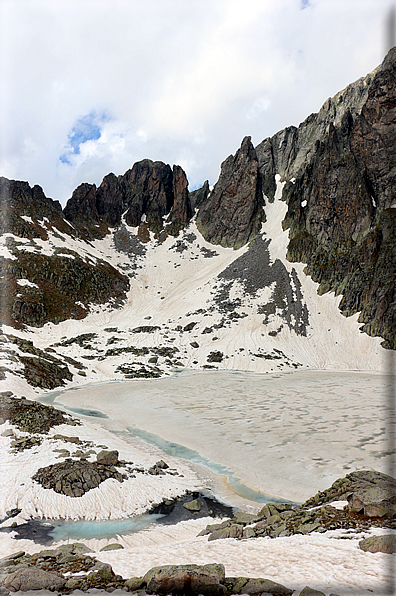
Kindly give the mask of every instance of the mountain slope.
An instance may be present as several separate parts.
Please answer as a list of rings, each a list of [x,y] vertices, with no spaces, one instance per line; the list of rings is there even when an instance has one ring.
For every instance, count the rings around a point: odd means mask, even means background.
[[[238,151],[223,162],[218,182],[211,191],[208,184],[190,194],[183,168],[145,159],[121,176],[107,175],[99,187],[85,183],[78,187],[62,212],[60,204],[46,197],[40,187],[0,178],[1,268],[2,376],[5,387],[20,378],[23,386],[51,388],[65,384],[101,380],[161,376],[179,368],[212,368],[267,372],[297,368],[382,370],[384,348],[395,347],[394,265],[395,261],[395,94],[396,50],[392,50],[378,69],[328,100],[317,114],[310,115],[299,128],[289,127],[254,148],[247,136]]]

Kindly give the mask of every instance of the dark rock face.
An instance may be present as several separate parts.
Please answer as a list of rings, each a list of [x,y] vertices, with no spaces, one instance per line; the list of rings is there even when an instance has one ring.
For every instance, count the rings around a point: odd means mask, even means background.
[[[185,173],[181,167],[176,164],[173,168],[173,189],[174,201],[172,213],[172,222],[177,225],[183,227],[190,222],[189,221],[192,215],[192,211],[188,189],[188,181]]]
[[[396,210],[391,207],[395,204],[396,148],[395,142],[396,122],[396,48],[388,53],[381,66],[368,76],[354,83],[325,103],[318,114],[312,114],[297,128],[291,127],[262,142],[256,149],[258,157],[263,189],[272,199],[274,194],[273,174],[279,173],[283,179],[295,178],[295,183],[287,182],[282,195],[289,205],[283,227],[290,228],[289,261],[307,262],[307,273],[320,284],[319,293],[332,292],[344,294],[339,308],[347,316],[360,312],[359,321],[365,324],[361,329],[370,335],[386,338],[382,346],[395,349],[396,312],[395,293],[396,234],[395,230]]]
[[[257,155],[249,137],[245,137],[240,148],[234,156],[230,156],[222,163],[220,177],[211,194],[201,206],[197,216],[197,225],[204,238],[213,243],[228,247],[238,248],[242,246],[259,231],[263,217],[263,202]]]
[[[134,227],[139,225],[143,215],[145,213],[149,227],[155,231],[162,228],[162,217],[168,213],[173,203],[173,177],[171,167],[161,162],[153,162],[150,160],[146,159],[135,164],[132,169],[125,173],[123,177],[124,200],[128,208],[125,218],[127,224]]]
[[[9,325],[19,327],[26,325],[38,327],[50,321],[56,323],[69,318],[81,319],[87,315],[89,303],[100,304],[111,301],[116,305],[123,301],[129,288],[129,279],[105,261],[99,259],[95,264],[88,262],[75,252],[65,249],[50,255],[24,251],[16,248],[15,253],[19,261],[0,258],[0,268],[1,272],[0,289],[4,292],[0,307],[0,320]],[[17,279],[27,279],[32,285],[17,285]],[[11,242],[8,246],[12,249]]]
[[[16,328],[22,328],[26,325],[37,327],[49,322],[57,323],[68,318],[83,319],[89,311],[88,303],[102,304],[109,301],[119,304],[125,299],[129,286],[129,280],[106,261],[98,260],[95,264],[88,261],[75,252],[66,248],[52,248],[53,254],[45,254],[35,239],[48,240],[50,233],[58,239],[63,240],[67,237],[85,236],[64,219],[60,204],[46,197],[39,185],[31,188],[28,183],[0,178],[0,234],[10,233],[24,240],[20,242],[9,236],[5,244],[14,258],[0,257],[0,321]],[[68,210],[69,216],[81,225],[89,225],[94,231],[89,237],[99,237],[107,231],[107,225],[100,220],[94,201],[96,186],[83,184],[74,193],[75,198]],[[25,248],[26,240],[30,240],[30,244]],[[23,285],[18,284],[18,280],[24,280]]]
[[[206,200],[209,194],[209,183],[207,179],[201,188],[199,188],[189,193],[191,206],[193,210],[200,207]]]
[[[238,258],[218,275],[218,279],[224,280],[224,284],[214,297],[219,311],[235,310],[240,305],[230,302],[229,291],[234,280],[243,285],[245,295],[255,296],[260,289],[275,285],[272,297],[267,303],[259,306],[258,313],[266,315],[262,322],[267,326],[270,314],[281,313],[283,321],[298,335],[306,335],[309,318],[309,313],[301,292],[301,285],[294,267],[290,273],[278,258],[271,264],[268,248],[269,240],[265,240],[258,234],[250,243],[250,249]]]
[[[41,187],[37,185],[31,188],[27,182],[9,180],[0,176],[0,234],[8,232],[16,236],[30,239],[37,238],[47,239],[47,230],[55,228],[62,233],[70,233],[70,227],[63,219],[61,206],[59,202],[46,197]],[[24,219],[29,217],[31,221]]]
[[[78,187],[69,200],[64,210],[65,217],[80,229],[82,235],[88,238],[103,237],[108,231],[108,227],[118,227],[121,223],[122,215],[125,214],[125,222],[132,227],[140,226],[144,215],[146,220],[148,229],[158,234],[163,228],[163,217],[172,210],[171,224],[167,232],[177,235],[180,229],[189,222],[192,212],[188,188],[188,183],[185,173],[180,166],[173,166],[173,172],[170,166],[159,161],[153,162],[147,158],[134,164],[132,168],[123,175],[117,177],[112,173],[106,176],[98,188],[94,185],[83,184]]]

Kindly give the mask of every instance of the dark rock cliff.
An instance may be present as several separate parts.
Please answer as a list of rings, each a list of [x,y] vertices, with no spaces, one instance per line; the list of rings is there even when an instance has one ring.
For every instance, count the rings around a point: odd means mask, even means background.
[[[36,238],[47,239],[47,230],[56,227],[61,233],[70,233],[70,226],[64,221],[60,203],[46,197],[41,187],[37,185],[31,188],[28,182],[9,180],[0,176],[0,234],[9,233],[19,237],[31,239]]]
[[[384,337],[383,347],[394,349],[396,324],[395,279],[396,247],[395,228],[396,210],[391,206],[395,204],[396,152],[395,138],[396,126],[396,49],[391,49],[380,67],[325,102],[318,114],[312,114],[298,128],[290,127],[265,140],[256,148],[263,189],[272,200],[275,191],[274,174],[278,172],[283,180],[294,178],[294,182],[287,182],[282,195],[289,205],[283,227],[290,229],[289,237],[288,260],[307,262],[306,272],[320,284],[319,293],[332,291],[343,296],[339,309],[347,316],[360,312],[359,321],[364,324],[362,330],[373,336]]]
[[[74,191],[63,212],[59,203],[47,198],[40,187],[0,178],[0,233],[8,232],[33,243],[29,250],[22,250],[14,238],[7,238],[7,247],[15,258],[0,258],[3,275],[0,280],[2,321],[17,325],[41,325],[46,322],[86,316],[88,303],[119,302],[124,299],[129,285],[127,278],[104,261],[91,262],[72,251],[56,249],[51,256],[42,255],[34,239],[47,240],[50,231],[61,238],[66,235],[88,241],[106,236],[111,228],[116,228],[115,247],[124,246],[129,233],[122,222],[138,229],[134,252],[145,251],[141,243],[150,239],[149,229],[160,242],[169,234],[177,236],[197,211],[197,227],[208,242],[238,249],[256,236],[265,217],[263,192],[270,202],[274,200],[277,173],[286,183],[282,194],[289,207],[283,225],[289,229],[288,260],[307,263],[306,271],[319,285],[319,294],[332,291],[343,296],[339,308],[347,317],[358,312],[363,332],[384,338],[383,347],[396,349],[395,263],[396,259],[395,217],[396,147],[396,51],[394,47],[378,68],[327,100],[317,114],[312,114],[298,127],[290,126],[263,141],[254,149],[249,136],[245,137],[239,150],[223,162],[219,179],[210,193],[207,180],[201,188],[189,194],[187,177],[182,168],[147,159],[138,162],[122,176],[108,174],[99,186],[83,183]],[[17,285],[17,279],[27,280],[32,284]]]
[[[188,189],[188,182],[185,173],[180,166],[173,166],[173,172],[170,166],[159,161],[153,162],[147,158],[134,164],[132,168],[123,175],[117,177],[112,173],[106,176],[98,188],[94,185],[83,184],[78,187],[69,200],[64,210],[65,217],[78,227],[84,237],[103,237],[108,231],[108,227],[116,227],[121,224],[122,216],[125,215],[125,222],[132,227],[138,227],[142,222],[146,222],[147,227],[157,235],[161,232],[164,226],[163,218],[171,212],[167,233],[177,234],[181,228],[189,222],[192,212]]]
[[[60,204],[45,196],[43,190],[38,186],[31,188],[28,183],[0,178],[0,228],[2,234],[12,234],[5,241],[10,257],[0,257],[0,322],[19,328],[25,325],[41,326],[50,321],[56,323],[69,318],[83,319],[89,311],[89,304],[102,304],[110,302],[115,306],[123,301],[129,288],[128,278],[120,273],[105,260],[97,259],[95,263],[74,251],[66,248],[57,248],[52,244],[50,251],[42,250],[40,242],[48,240],[50,232],[58,241],[64,241],[66,236],[74,237],[76,230],[64,219]],[[91,215],[93,222],[98,221],[94,211],[90,212],[87,208],[92,208],[92,185],[81,185],[75,192],[81,199],[80,203],[86,209],[76,210],[75,217],[77,221],[87,221]]]
[[[221,244],[222,246],[238,248],[244,245],[259,232],[264,215],[262,208],[264,204],[259,173],[259,162],[250,137],[245,137],[240,148],[234,156],[229,156],[222,164],[219,179],[209,197],[202,203],[197,216],[197,225],[204,238],[214,244]]]

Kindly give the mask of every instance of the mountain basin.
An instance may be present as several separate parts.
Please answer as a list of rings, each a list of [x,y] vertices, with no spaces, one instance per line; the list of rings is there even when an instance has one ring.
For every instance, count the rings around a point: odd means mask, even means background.
[[[137,437],[169,453],[210,469],[217,480],[217,492],[229,502],[238,495],[257,503],[267,501],[271,498],[301,502],[328,486],[337,478],[357,469],[374,469],[388,473],[390,468],[389,444],[391,438],[387,429],[390,405],[387,398],[391,390],[392,379],[384,375],[359,372],[300,371],[288,373],[264,374],[229,371],[184,371],[171,377],[149,380],[138,380],[92,385],[48,395],[42,401],[72,409],[83,416],[90,411],[95,411],[95,422],[126,437]]]

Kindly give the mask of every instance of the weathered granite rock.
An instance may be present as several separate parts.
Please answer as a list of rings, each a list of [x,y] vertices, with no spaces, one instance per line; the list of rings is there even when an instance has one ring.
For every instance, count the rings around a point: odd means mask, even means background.
[[[329,489],[320,492],[305,502],[304,506],[309,507],[320,505],[336,500],[348,500],[350,511],[361,512],[370,517],[381,517],[385,515],[392,517],[395,513],[396,480],[388,475],[379,472],[363,470],[350,473],[343,478],[337,479]]]
[[[125,581],[125,585],[128,589],[129,592],[135,592],[141,589],[145,584],[143,578],[137,577],[133,577],[131,578],[130,578]]]
[[[396,552],[396,535],[383,535],[381,536],[372,536],[367,538],[360,541],[359,544],[360,549],[364,551],[373,553],[380,552],[391,554]]]
[[[70,459],[66,459],[65,461],[41,468],[36,472],[32,478],[47,489],[52,489],[58,493],[73,497],[79,497],[92,489],[97,487],[104,481],[110,477],[122,482],[125,477],[112,466],[89,462],[84,460],[74,461]]]
[[[65,579],[54,573],[48,572],[38,568],[27,568],[25,569],[20,569],[9,575],[4,582],[5,587],[13,591],[44,590],[56,590],[61,588],[65,585],[66,581]]]
[[[234,156],[229,156],[222,164],[219,179],[209,197],[202,203],[197,216],[197,225],[204,238],[214,244],[221,244],[222,246],[238,248],[245,244],[256,235],[260,228],[264,217],[261,184],[257,155],[249,137],[245,137],[240,148]]]
[[[204,505],[203,501],[200,499],[194,499],[194,500],[187,502],[183,503],[183,507],[188,510],[191,511],[200,511],[201,509]]]
[[[103,450],[97,454],[97,463],[105,465],[117,465],[118,463],[118,458],[119,454],[118,451],[114,450],[110,451],[105,451]]]
[[[228,538],[245,539],[263,536],[272,538],[338,529],[353,529],[361,531],[374,527],[396,528],[395,509],[394,501],[396,480],[384,474],[372,471],[358,471],[337,480],[328,490],[319,492],[300,507],[294,506],[290,503],[268,503],[254,516],[238,513],[234,517],[219,524],[209,524],[198,536],[208,536],[208,541]],[[342,511],[330,505],[331,501],[348,499],[349,503]]]
[[[239,524],[232,524],[230,526],[215,530],[209,535],[208,540],[209,541],[220,539],[233,538],[242,538],[243,532],[243,526]]]
[[[107,551],[124,549],[124,547],[119,543],[111,543],[113,544],[109,544],[100,549],[100,552],[104,552]]]
[[[147,592],[158,594],[201,594],[205,596],[217,596],[226,592],[223,584],[225,577],[225,570],[223,565],[215,564],[201,565],[181,565],[156,567],[149,570],[144,577]]]
[[[362,512],[369,517],[382,517],[386,515],[390,517],[396,516],[396,504],[392,502],[396,500],[396,486],[389,488],[376,487],[363,489],[355,491],[348,499],[350,511]]]

